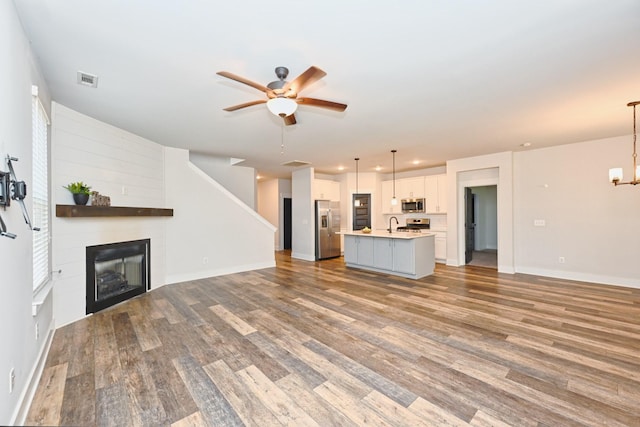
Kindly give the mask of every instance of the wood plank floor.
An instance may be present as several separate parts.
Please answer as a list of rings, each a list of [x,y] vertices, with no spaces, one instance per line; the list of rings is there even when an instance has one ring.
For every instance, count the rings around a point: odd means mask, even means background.
[[[57,330],[27,422],[32,425],[269,426],[351,426],[374,425],[407,426],[640,426],[640,290],[530,276],[498,274],[495,270],[475,267],[454,268],[437,265],[435,274],[417,281],[345,268],[342,258],[314,263],[289,259],[286,253],[277,254],[278,267],[166,286]]]

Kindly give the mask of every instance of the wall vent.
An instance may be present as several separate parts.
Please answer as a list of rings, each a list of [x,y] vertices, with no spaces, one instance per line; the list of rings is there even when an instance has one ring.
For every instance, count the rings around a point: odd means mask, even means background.
[[[98,83],[98,76],[87,73],[78,70],[77,75],[77,82],[78,84],[96,88]]]
[[[283,166],[296,167],[304,166],[312,164],[310,162],[295,160],[288,162],[282,164]]]

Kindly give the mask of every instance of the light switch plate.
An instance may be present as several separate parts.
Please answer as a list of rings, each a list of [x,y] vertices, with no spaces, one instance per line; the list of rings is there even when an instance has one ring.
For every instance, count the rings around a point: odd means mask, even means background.
[[[534,221],[534,226],[543,227],[546,225],[545,220],[543,219],[537,219],[535,220]]]

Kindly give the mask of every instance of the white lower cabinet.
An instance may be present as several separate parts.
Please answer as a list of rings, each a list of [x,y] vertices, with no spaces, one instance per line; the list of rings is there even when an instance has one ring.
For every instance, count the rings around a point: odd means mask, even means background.
[[[393,243],[392,239],[384,238],[378,238],[376,239],[369,239],[374,241],[374,264],[380,268],[388,270],[393,270]]]
[[[344,243],[344,259],[347,264],[356,264],[366,266],[375,266],[374,255],[374,243],[373,239],[361,238],[358,236],[345,236]]]
[[[415,247],[414,242],[407,240],[403,240],[395,239],[393,242],[394,245],[393,250],[393,270],[402,273],[413,274],[415,271],[415,254],[414,256]]]
[[[436,262],[442,263],[446,263],[446,255],[447,257],[446,250],[447,245],[446,238],[446,232],[434,232],[435,236],[434,240],[435,252],[435,256]]]

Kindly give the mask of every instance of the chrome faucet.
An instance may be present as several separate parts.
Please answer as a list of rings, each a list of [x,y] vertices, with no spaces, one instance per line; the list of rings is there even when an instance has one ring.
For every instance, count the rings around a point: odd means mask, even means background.
[[[395,219],[396,225],[400,224],[399,223],[397,217],[393,216],[389,218],[389,230],[388,228],[389,233],[392,233],[392,224],[391,226],[392,221],[390,220]]]

